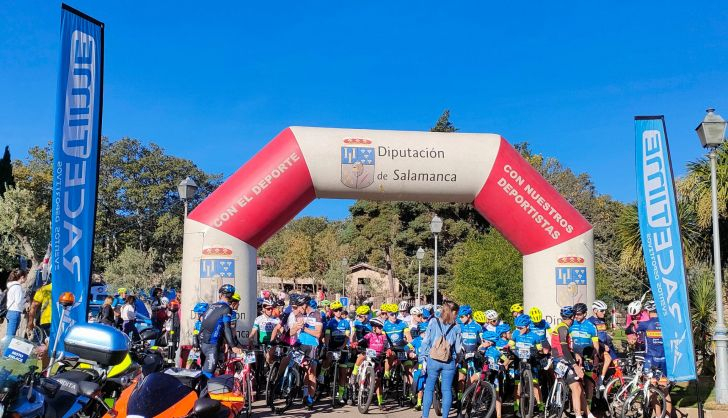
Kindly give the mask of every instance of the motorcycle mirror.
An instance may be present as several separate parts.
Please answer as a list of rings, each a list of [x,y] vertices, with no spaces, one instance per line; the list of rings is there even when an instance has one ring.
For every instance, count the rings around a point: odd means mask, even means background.
[[[219,401],[208,398],[199,398],[195,403],[193,408],[193,412],[196,417],[201,418],[213,417],[220,409],[221,405]]]
[[[51,398],[55,397],[56,394],[62,385],[54,379],[50,378],[40,378],[40,386],[47,396]]]

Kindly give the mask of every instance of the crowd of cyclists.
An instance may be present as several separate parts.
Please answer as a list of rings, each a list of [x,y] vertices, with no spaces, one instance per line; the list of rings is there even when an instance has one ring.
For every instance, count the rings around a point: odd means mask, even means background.
[[[422,345],[425,335],[436,327],[446,336],[452,327],[444,331],[439,320],[441,308],[429,305],[411,306],[408,302],[384,303],[376,309],[368,304],[348,308],[337,301],[317,301],[307,294],[273,295],[267,292],[259,303],[258,313],[244,345],[233,333],[238,296],[230,284],[219,288],[220,300],[211,304],[199,303],[192,309],[196,318],[193,353],[187,363],[193,368],[196,363],[210,379],[218,373],[226,355],[252,350],[256,352],[254,384],[257,398],[263,399],[274,412],[283,413],[296,398],[307,408],[327,398],[335,407],[350,402],[365,413],[373,402],[382,409],[388,400],[422,411],[427,368],[425,359],[435,347]],[[621,409],[631,392],[622,391],[637,368],[662,395],[662,404],[656,405],[649,393],[640,406],[660,417],[670,413],[669,390],[660,325],[654,301],[636,301],[629,305],[625,330],[628,344],[621,357],[612,340],[605,317],[608,309],[606,303],[596,299],[590,308],[584,303],[561,307],[559,323],[552,327],[537,306],[525,311],[521,304],[512,304],[507,322],[494,310],[479,311],[465,305],[457,307],[458,345],[454,354],[457,364],[457,377],[452,387],[453,403],[460,413],[478,417],[473,408],[481,407],[482,416],[504,416],[504,403],[511,403],[516,416],[560,415],[568,409],[575,416],[594,417],[593,410],[599,408],[612,412],[616,401]],[[452,397],[435,394],[434,406]]]

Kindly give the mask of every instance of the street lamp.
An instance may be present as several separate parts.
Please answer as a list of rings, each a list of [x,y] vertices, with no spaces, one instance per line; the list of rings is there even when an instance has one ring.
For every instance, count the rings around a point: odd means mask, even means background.
[[[724,320],[722,282],[720,260],[720,243],[718,221],[716,166],[717,153],[716,149],[725,141],[726,122],[722,117],[714,113],[715,109],[709,108],[705,117],[695,130],[699,136],[702,146],[709,149],[709,154],[711,173],[712,214],[713,232],[713,253],[716,299],[716,323],[713,336],[716,346],[716,374],[715,387],[716,403],[721,404],[728,404],[728,338]]]
[[[420,306],[421,300],[421,292],[420,294],[421,286],[421,262],[424,257],[425,252],[424,251],[422,247],[419,247],[417,251],[416,252],[416,257],[418,261],[418,278],[417,297],[417,301],[416,306]]]
[[[348,260],[345,256],[342,259],[342,268],[343,272],[342,285],[342,297],[345,297],[345,284],[348,266]]]
[[[188,201],[192,199],[196,193],[198,186],[191,177],[187,177],[178,184],[178,190],[180,198],[184,203],[185,213],[185,218],[187,218],[188,212]]]
[[[442,219],[435,215],[432,219],[430,226],[431,231],[434,235],[435,240],[434,247],[434,306],[436,310],[437,305],[438,283],[438,235],[441,231],[443,223]]]

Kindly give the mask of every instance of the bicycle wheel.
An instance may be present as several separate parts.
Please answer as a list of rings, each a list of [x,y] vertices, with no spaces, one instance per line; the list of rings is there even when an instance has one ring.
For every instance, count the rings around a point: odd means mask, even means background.
[[[552,387],[546,407],[547,407],[546,417],[561,418],[567,408],[570,394],[568,386],[563,378],[557,378],[557,379]]]
[[[277,380],[278,376],[278,371],[279,363],[275,361],[270,367],[267,374],[266,379],[265,395],[266,401],[266,405],[271,406],[273,401],[275,384]]]
[[[250,418],[252,415],[253,392],[252,387],[252,376],[247,374],[245,381],[241,386],[242,394],[245,400],[245,404],[243,408],[236,416],[236,418]]]
[[[366,414],[372,402],[376,389],[376,375],[374,369],[371,367],[367,367],[366,370],[359,371],[363,374],[359,389],[358,406],[359,413]]]
[[[496,394],[495,387],[489,382],[484,380],[480,380],[478,389],[475,394],[472,412],[472,417],[485,418],[490,417],[494,414],[496,399]]]
[[[664,392],[657,387],[651,386],[648,390],[647,398],[645,399],[645,390],[637,390],[629,396],[622,407],[621,417],[626,418],[664,418],[666,414],[666,401]]]
[[[463,393],[461,398],[459,412],[458,416],[469,418],[473,416],[472,413],[473,412],[476,394],[476,389],[479,383],[475,382],[470,384]]]
[[[530,369],[526,368],[521,370],[520,383],[520,412],[522,418],[532,418],[535,405],[535,399],[533,389],[533,377]]]
[[[332,375],[331,376],[331,391],[330,389],[331,404],[332,408],[337,408],[338,404],[337,400],[338,390],[339,371],[338,373],[339,364],[336,360],[331,368]]]
[[[442,398],[441,385],[439,379],[438,382],[436,382],[434,394],[433,399],[433,405],[437,416],[442,416]]]
[[[604,394],[604,398],[607,404],[610,417],[615,417],[622,413],[622,407],[629,394],[625,387],[626,382],[632,381],[630,377],[624,377],[623,379],[615,377],[608,381],[605,387]]]

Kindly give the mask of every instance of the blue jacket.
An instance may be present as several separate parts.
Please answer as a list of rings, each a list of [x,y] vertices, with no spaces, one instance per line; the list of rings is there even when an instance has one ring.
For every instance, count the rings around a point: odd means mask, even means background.
[[[429,356],[430,349],[439,338],[441,336],[446,333],[445,339],[449,342],[451,349],[451,358],[450,362],[453,363],[456,361],[456,353],[459,353],[462,349],[462,337],[460,327],[455,323],[451,330],[451,325],[444,324],[438,319],[429,321],[429,322],[419,350],[419,358],[420,362],[426,361]]]

